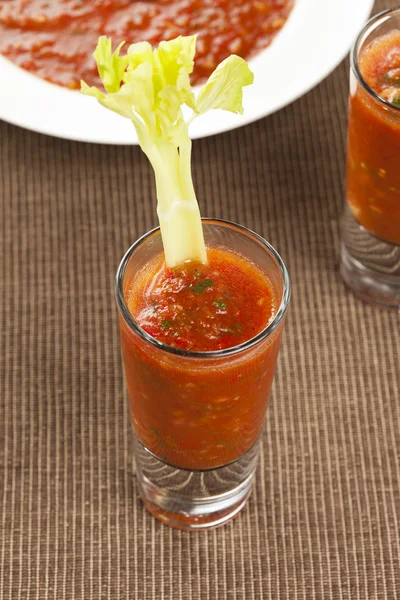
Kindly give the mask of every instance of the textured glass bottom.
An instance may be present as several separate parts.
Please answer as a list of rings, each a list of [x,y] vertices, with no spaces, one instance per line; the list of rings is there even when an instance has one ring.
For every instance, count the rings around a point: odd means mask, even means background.
[[[169,465],[153,455],[140,441],[135,434],[135,451],[137,483],[142,501],[151,514],[164,523],[173,527],[186,530],[198,530],[220,526],[237,514],[243,507],[250,495],[259,454],[259,446],[258,442],[243,456],[228,465],[206,471],[182,469]]]
[[[356,295],[366,301],[379,304],[386,307],[400,307],[400,246],[386,242],[377,238],[360,225],[347,206],[342,222],[341,264],[340,269],[343,279]]]

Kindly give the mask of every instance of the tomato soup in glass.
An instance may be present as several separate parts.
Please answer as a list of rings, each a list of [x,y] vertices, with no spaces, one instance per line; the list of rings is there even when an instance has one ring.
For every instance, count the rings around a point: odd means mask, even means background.
[[[192,261],[172,270],[165,267],[159,230],[150,233],[132,247],[122,261],[117,277],[117,300],[119,308],[122,350],[130,405],[130,413],[136,441],[136,460],[139,490],[145,504],[153,514],[168,524],[187,529],[216,526],[236,514],[248,497],[257,461],[259,443],[274,375],[290,292],[287,272],[279,256],[262,238],[240,226],[221,221],[203,220],[208,260],[206,265]]]

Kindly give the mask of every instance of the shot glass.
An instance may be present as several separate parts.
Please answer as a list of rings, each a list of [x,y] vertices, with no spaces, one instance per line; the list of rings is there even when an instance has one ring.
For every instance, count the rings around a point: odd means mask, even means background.
[[[366,82],[360,69],[360,59],[366,47],[381,36],[400,30],[400,8],[384,12],[372,18],[361,31],[352,49],[351,57],[349,111],[348,126],[346,193],[346,204],[341,227],[341,273],[344,280],[354,293],[367,301],[390,307],[400,307],[400,106],[393,105],[375,92]]]
[[[235,251],[256,265],[268,278],[279,301],[279,308],[266,328],[249,341],[224,350],[201,352],[187,351],[164,345],[142,330],[129,312],[126,303],[127,291],[134,289],[135,279],[146,264],[163,251],[159,228],[147,233],[130,248],[123,258],[116,276],[116,297],[119,315],[122,350],[134,436],[137,485],[144,505],[155,517],[167,524],[180,529],[195,530],[221,525],[240,511],[250,494],[259,454],[259,445],[276,364],[285,317],[290,297],[290,284],[286,267],[277,252],[261,237],[242,226],[223,221],[203,219],[203,227],[206,244]]]

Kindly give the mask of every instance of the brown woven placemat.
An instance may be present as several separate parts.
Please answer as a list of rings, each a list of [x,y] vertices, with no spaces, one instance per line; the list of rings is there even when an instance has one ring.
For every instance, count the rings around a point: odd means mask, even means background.
[[[203,214],[238,221],[265,235],[282,254],[292,275],[293,297],[267,424],[256,487],[248,505],[235,520],[218,530],[192,535],[165,527],[146,513],[138,498],[133,472],[130,431],[113,294],[113,279],[120,257],[134,239],[156,224],[152,171],[138,148],[96,146],[57,140],[3,124],[0,128],[1,269],[0,472],[0,600],[84,600],[351,599],[370,600],[400,598],[400,408],[399,397],[400,321],[398,312],[384,312],[358,301],[344,288],[337,271],[338,221],[342,210],[348,67],[344,64],[314,91],[280,112],[248,127],[194,143],[194,175]],[[379,1],[376,10],[391,4]]]

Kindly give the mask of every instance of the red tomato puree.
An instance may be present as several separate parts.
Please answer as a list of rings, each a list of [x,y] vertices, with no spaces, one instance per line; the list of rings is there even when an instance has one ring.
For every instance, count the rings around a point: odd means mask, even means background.
[[[275,298],[270,284],[263,274],[250,263],[235,254],[217,249],[209,249],[208,254],[208,265],[190,262],[177,269],[166,269],[162,257],[149,264],[139,283],[128,297],[128,307],[136,320],[145,331],[165,344],[186,350],[199,351],[210,351],[228,348],[246,341],[261,331],[266,325],[275,312]]]
[[[130,330],[121,318],[121,337],[133,425],[139,438],[158,457],[175,466],[194,469],[207,469],[227,464],[241,456],[255,443],[261,432],[279,348],[281,326],[268,338],[255,347],[228,357],[202,359],[162,352]],[[276,314],[280,299],[269,279],[254,265],[239,255],[221,248],[209,248],[208,253],[209,265],[190,262],[176,269],[165,268],[162,255],[155,258],[130,282],[126,282],[124,293],[128,309],[141,328],[160,342],[179,349],[200,352],[226,349],[247,341],[262,331]]]
[[[22,67],[54,83],[74,89],[79,88],[81,78],[91,85],[101,86],[92,54],[100,35],[111,36],[115,43],[125,40],[129,43],[146,40],[154,45],[177,36],[198,33],[196,63],[192,83],[205,79],[222,60],[233,53],[247,58],[269,45],[274,37],[284,24],[292,8],[293,0],[159,0],[155,1],[111,0],[4,0],[0,2],[0,52]]]
[[[400,244],[400,169],[399,165],[400,147],[400,31],[394,31],[376,39],[362,51],[359,61],[360,71],[366,83],[382,98],[392,104],[392,108],[373,98],[359,85],[350,99],[349,115],[347,174],[347,198],[351,209],[358,221],[369,231],[385,241]]]

